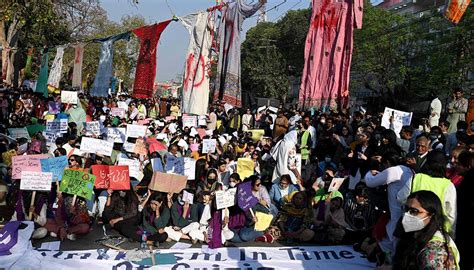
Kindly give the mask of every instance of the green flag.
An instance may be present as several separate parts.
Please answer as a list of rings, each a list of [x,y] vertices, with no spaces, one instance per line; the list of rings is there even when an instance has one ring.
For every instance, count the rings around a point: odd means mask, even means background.
[[[35,92],[38,92],[43,93],[44,97],[48,97],[48,87],[47,89],[48,73],[49,53],[47,48],[45,48],[43,52],[40,70],[39,77],[37,83]]]

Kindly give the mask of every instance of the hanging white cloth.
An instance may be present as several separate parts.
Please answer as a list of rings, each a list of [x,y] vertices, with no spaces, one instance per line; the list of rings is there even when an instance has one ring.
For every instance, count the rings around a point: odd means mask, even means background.
[[[50,73],[48,79],[48,86],[50,86],[56,89],[59,89],[59,85],[61,77],[62,67],[63,63],[64,49],[68,46],[66,45],[62,45],[57,47],[57,50],[55,58],[52,65]]]

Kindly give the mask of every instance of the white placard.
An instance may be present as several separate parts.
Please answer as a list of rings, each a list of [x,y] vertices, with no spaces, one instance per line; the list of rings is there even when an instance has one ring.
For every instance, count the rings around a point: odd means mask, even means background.
[[[89,122],[86,122],[85,125],[86,134],[87,136],[91,136],[93,135],[98,136],[101,134],[100,129],[100,122],[98,121],[93,121]]]
[[[188,202],[189,204],[193,204],[194,194],[190,193],[185,190],[183,192],[182,199],[184,202]]]
[[[126,133],[126,137],[136,138],[141,137],[145,137],[147,129],[147,126],[128,124],[127,123]]]
[[[8,132],[10,136],[11,137],[15,139],[22,138],[30,139],[30,137],[28,131],[26,127],[22,127],[24,128],[8,128]]]
[[[61,93],[61,101],[62,103],[77,104],[78,100],[78,93],[74,91],[66,91],[62,90]]]
[[[120,158],[118,164],[119,165],[128,165],[129,167],[129,173],[130,177],[134,177],[138,179],[139,179],[140,171],[140,164],[139,160],[123,158]]]
[[[204,139],[203,142],[202,153],[214,153],[216,149],[216,139]]]
[[[97,154],[107,156],[111,156],[113,148],[113,142],[87,137],[82,137],[81,143],[80,146],[80,150],[84,152],[89,153]]]
[[[207,119],[206,115],[200,115],[198,118],[198,126],[207,126]]]
[[[344,178],[333,178],[330,185],[328,189],[328,192],[337,191],[340,187],[344,181],[346,179]]]
[[[394,131],[399,138],[401,136],[399,134],[403,126],[412,124],[411,123],[411,121],[413,113],[411,112],[406,112],[393,109],[389,108],[390,107],[385,107],[385,108],[381,123],[382,126],[388,129],[390,128],[390,118],[393,114],[394,119],[393,120]]]
[[[123,145],[123,150],[125,150],[125,151],[130,153],[134,153],[135,144],[133,143],[132,143],[125,141]]]
[[[184,175],[188,177],[188,180],[194,180],[195,178],[195,172],[196,160],[192,158],[186,157],[184,157]]]
[[[182,116],[182,124],[183,128],[185,127],[189,127],[189,128],[198,126],[197,125],[197,118],[196,116],[192,116],[188,115],[186,116]]]
[[[22,171],[21,174],[20,190],[41,191],[50,191],[51,189],[52,177],[52,173],[50,172],[38,172],[26,171]]]
[[[231,188],[225,191],[217,191],[215,192],[217,209],[221,209],[230,207],[234,205],[235,205],[237,188]]]
[[[106,132],[107,141],[112,142],[119,143],[123,143],[125,142],[126,134],[126,129],[124,128],[108,128],[107,127]]]
[[[45,132],[55,134],[60,133],[62,134],[67,133],[68,125],[68,119],[61,119],[58,121],[59,120],[50,121],[46,122],[46,128]]]
[[[228,111],[232,109],[233,108],[235,108],[233,106],[227,103],[225,103],[224,106],[225,112],[228,113]]]
[[[111,114],[112,116],[116,116],[120,118],[125,118],[126,112],[127,111],[123,108],[111,108]]]

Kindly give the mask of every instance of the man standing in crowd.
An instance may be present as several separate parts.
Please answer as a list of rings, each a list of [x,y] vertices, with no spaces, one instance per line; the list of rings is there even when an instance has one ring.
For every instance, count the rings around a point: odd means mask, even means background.
[[[467,99],[463,97],[463,90],[460,88],[456,88],[454,91],[452,101],[449,103],[448,108],[448,119],[446,119],[450,122],[449,133],[456,132],[457,128],[457,123],[460,121],[464,121],[465,119],[465,114],[467,113],[468,107],[468,101]]]
[[[430,104],[430,112],[429,121],[430,127],[438,126],[442,108],[442,104],[437,95],[433,92],[432,91],[430,95],[432,100]]]
[[[416,143],[416,150],[408,155],[407,158],[407,164],[417,173],[421,172],[422,168],[425,166],[426,162],[426,157],[428,152],[430,148],[430,141],[426,136],[422,135],[417,138]]]

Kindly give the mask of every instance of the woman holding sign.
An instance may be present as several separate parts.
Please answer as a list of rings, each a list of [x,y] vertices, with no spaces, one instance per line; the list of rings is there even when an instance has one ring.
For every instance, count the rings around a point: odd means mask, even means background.
[[[147,233],[148,244],[162,243],[166,241],[169,235],[165,232],[165,228],[169,222],[170,218],[170,211],[167,205],[166,195],[158,192],[151,193],[149,189],[147,197],[141,205],[143,208],[142,212],[143,212],[142,218],[141,233]],[[137,236],[136,240],[139,241],[141,237]]]

